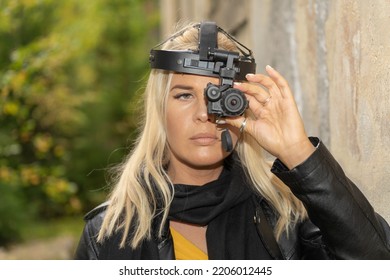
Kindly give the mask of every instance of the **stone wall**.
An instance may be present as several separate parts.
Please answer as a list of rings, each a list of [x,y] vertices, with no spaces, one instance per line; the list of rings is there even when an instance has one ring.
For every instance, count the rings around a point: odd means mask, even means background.
[[[319,0],[224,0],[161,0],[163,25],[162,30],[163,34],[168,34],[177,21],[214,20],[227,31],[232,33],[242,42],[254,51],[258,66],[258,72],[263,72],[265,65],[269,64],[281,72],[289,81],[303,117],[308,134],[318,136],[324,141],[350,178],[357,183],[376,209],[380,213],[390,222],[390,56],[390,37],[388,32],[390,24],[390,2],[370,0],[331,0],[327,1]]]

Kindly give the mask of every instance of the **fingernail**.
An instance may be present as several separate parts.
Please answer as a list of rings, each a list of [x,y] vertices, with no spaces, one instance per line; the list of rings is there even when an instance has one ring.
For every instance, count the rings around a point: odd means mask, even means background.
[[[275,69],[269,65],[267,65],[266,68],[268,70],[270,70]]]
[[[246,78],[249,78],[254,76],[254,74],[252,73],[248,73],[247,75],[246,73]]]
[[[220,125],[228,123],[223,119],[217,119],[216,122],[216,124],[220,124]]]
[[[241,82],[233,82],[235,83],[233,84],[238,86],[242,84]]]

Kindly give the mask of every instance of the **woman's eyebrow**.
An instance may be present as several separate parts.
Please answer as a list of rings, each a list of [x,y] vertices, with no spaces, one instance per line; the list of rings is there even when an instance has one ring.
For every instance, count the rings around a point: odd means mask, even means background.
[[[171,91],[175,89],[188,90],[193,90],[193,87],[188,85],[182,84],[177,84],[173,86],[170,90]]]

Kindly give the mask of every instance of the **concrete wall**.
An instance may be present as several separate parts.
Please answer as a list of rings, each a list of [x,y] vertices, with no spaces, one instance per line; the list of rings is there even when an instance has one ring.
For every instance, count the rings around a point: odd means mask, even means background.
[[[318,136],[324,141],[350,178],[356,182],[378,212],[390,222],[390,47],[390,1],[360,0],[299,0],[295,1],[283,0],[161,0],[163,24],[162,28],[163,34],[168,34],[178,20],[190,21],[213,20],[225,30],[232,33],[242,42],[253,50],[258,64],[258,72],[263,72],[265,65],[270,64],[282,73],[289,81],[304,119],[308,134]]]

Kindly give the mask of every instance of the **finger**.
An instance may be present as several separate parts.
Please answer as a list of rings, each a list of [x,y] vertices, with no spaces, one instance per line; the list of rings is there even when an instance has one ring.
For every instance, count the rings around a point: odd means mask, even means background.
[[[271,94],[259,85],[258,84],[242,83],[234,83],[234,88],[236,88],[248,95],[252,96],[257,102],[258,103],[262,104],[268,100],[270,95]]]
[[[262,103],[258,102],[253,96],[247,95],[247,99],[249,102],[249,108],[256,117],[259,117],[262,112],[266,109],[265,106],[269,104],[270,99],[269,98],[267,102],[265,101]]]
[[[277,71],[272,67],[270,65],[266,65],[266,70],[272,80],[273,80],[280,90],[283,97],[288,97],[292,96],[291,90],[289,85],[286,79]]]
[[[250,119],[243,116],[239,116],[241,117],[231,118],[226,118],[223,120],[224,124],[227,124],[239,129],[239,132],[240,134],[247,130],[248,133],[248,127],[251,125],[253,125],[253,120]]]
[[[247,74],[246,77],[249,82],[256,83],[261,85],[266,88],[271,95],[277,97],[275,98],[282,97],[282,95],[281,91],[275,82],[272,78],[266,75],[260,74]]]
[[[240,117],[231,117],[222,119],[217,122],[217,124],[222,125],[228,124],[237,128],[241,128],[240,129],[242,128],[242,125],[244,130],[246,124],[246,117],[242,116],[238,116]],[[244,125],[243,124],[245,120],[245,125]]]

